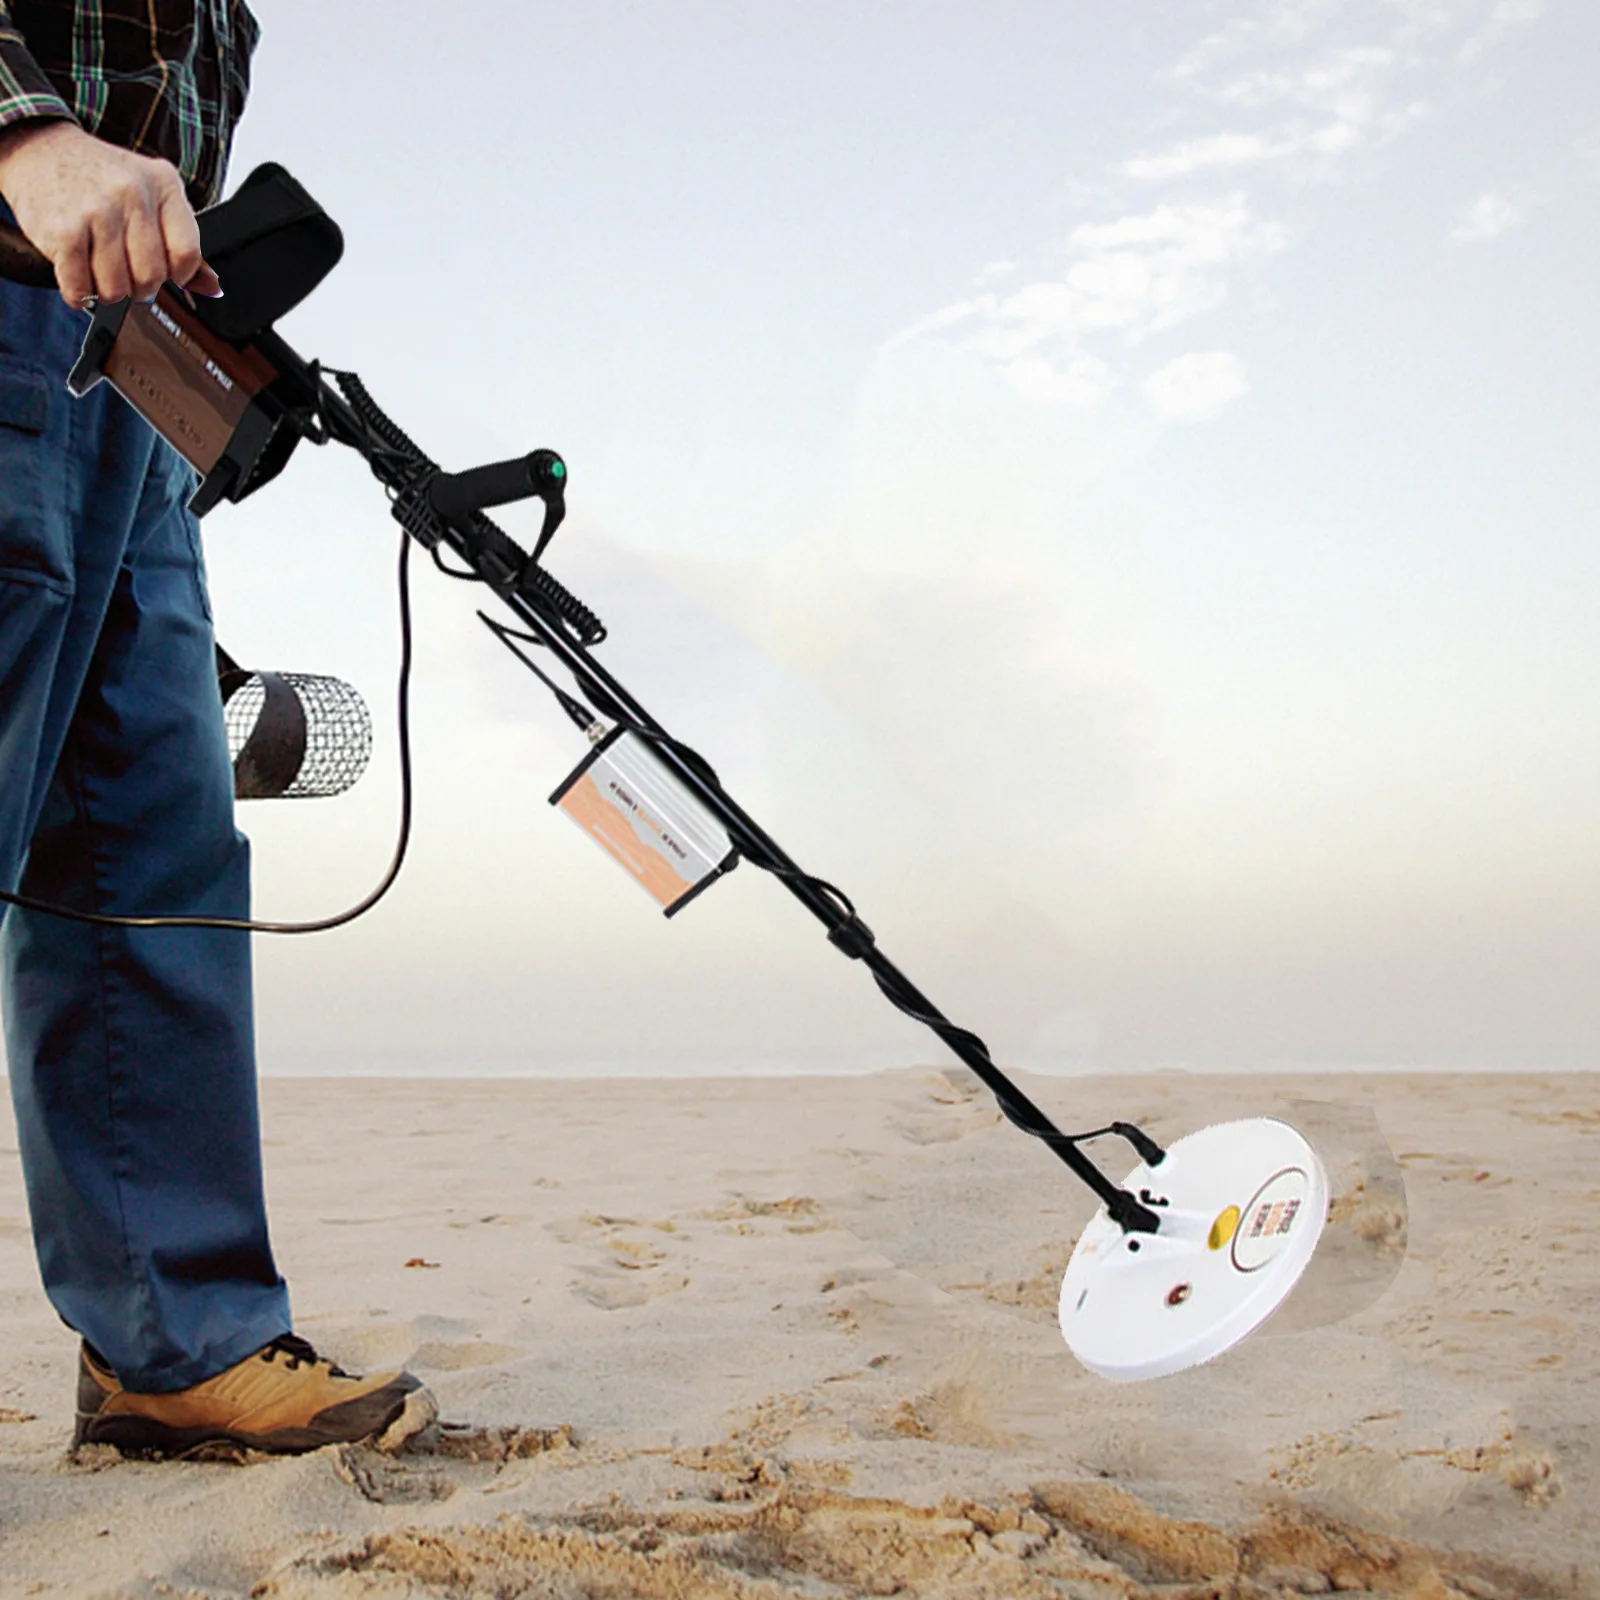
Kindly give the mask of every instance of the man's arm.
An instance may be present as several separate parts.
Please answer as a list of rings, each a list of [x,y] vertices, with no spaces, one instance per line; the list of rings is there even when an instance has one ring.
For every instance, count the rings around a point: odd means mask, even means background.
[[[32,56],[14,23],[6,0],[0,0],[0,150],[4,147],[10,133],[20,124],[45,124],[39,119],[76,121],[73,112],[55,90],[48,77]]]
[[[85,132],[29,52],[4,0],[0,0],[0,189],[27,238],[52,261],[63,300],[77,310],[90,295],[108,301],[151,298],[168,279],[210,296],[220,292],[220,282],[201,258],[198,227],[177,169],[169,162],[121,149]]]

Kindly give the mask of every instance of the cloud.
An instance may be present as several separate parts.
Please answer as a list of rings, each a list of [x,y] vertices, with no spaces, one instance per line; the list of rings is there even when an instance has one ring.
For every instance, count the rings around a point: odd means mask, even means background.
[[[1289,239],[1286,227],[1257,219],[1244,193],[1234,193],[1219,202],[1164,203],[1147,212],[1130,214],[1108,224],[1079,226],[1070,237],[1071,262],[1060,285],[1050,285],[1023,308],[1023,313],[1047,318],[1051,310],[1063,330],[1078,333],[1114,328],[1136,341],[1214,308],[1226,298],[1228,268],[1281,251]]]
[[[1450,233],[1449,238],[1457,244],[1490,242],[1521,225],[1526,219],[1526,209],[1523,203],[1497,191],[1488,191],[1473,202]]]
[[[1214,309],[1226,299],[1230,270],[1283,249],[1289,239],[1286,227],[1256,218],[1242,192],[1216,200],[1163,204],[1104,223],[1080,225],[1069,235],[1056,276],[1026,284],[1006,296],[988,293],[964,299],[923,318],[888,341],[887,350],[913,339],[939,338],[998,367],[1017,391],[1026,397],[1093,407],[1121,382],[1109,356],[1084,347],[1087,341],[1113,337],[1126,348]]]
[[[1375,112],[1383,82],[1393,74],[1400,62],[1396,49],[1382,44],[1326,48],[1309,61],[1268,68],[1254,68],[1231,78],[1214,92],[1217,100],[1230,105],[1248,108],[1291,106],[1297,110],[1362,122]]]
[[[1165,181],[1178,177],[1185,177],[1204,169],[1255,164],[1273,158],[1275,146],[1259,134],[1226,133],[1213,137],[1185,142],[1157,155],[1136,157],[1122,163],[1122,171],[1139,181]]]
[[[1117,384],[1108,363],[1090,354],[1079,354],[1063,364],[1058,364],[1039,354],[1027,354],[1012,360],[1003,370],[1018,394],[1031,399],[1060,402],[1086,408],[1097,406]]]
[[[1230,351],[1190,352],[1165,364],[1149,376],[1141,387],[1159,414],[1173,421],[1192,422],[1210,419],[1227,405],[1247,392],[1249,387],[1242,363]]]
[[[1221,167],[1275,168],[1293,176],[1333,176],[1350,155],[1401,136],[1434,109],[1428,100],[1405,90],[1404,81],[1431,73],[1448,96],[1453,87],[1438,71],[1451,58],[1464,65],[1494,50],[1544,16],[1548,0],[1420,0],[1403,5],[1384,0],[1259,0],[1224,28],[1202,39],[1164,75],[1177,87],[1188,91],[1199,103],[1234,117],[1254,112],[1282,119],[1269,126],[1236,126],[1179,142],[1168,150],[1141,154],[1124,164],[1126,174],[1140,181],[1172,181]]]
[[[1541,16],[1546,0],[1247,0],[1242,14],[1201,40],[1163,74],[1178,95],[1181,118],[1205,122],[1167,144],[1123,154],[1075,192],[1120,206],[1105,220],[1086,220],[1030,262],[989,261],[968,296],[920,318],[886,342],[884,349],[924,340],[979,357],[1025,399],[1094,410],[1119,390],[1139,383],[1158,417],[1189,421],[1211,416],[1244,389],[1242,370],[1223,354],[1183,356],[1140,382],[1133,364],[1136,347],[1225,306],[1243,270],[1288,248],[1291,230],[1272,214],[1272,189],[1337,179],[1365,154],[1404,136],[1434,112],[1434,102],[1414,90],[1420,73],[1448,99],[1451,52],[1461,61]],[[1525,203],[1505,196],[1485,195],[1450,235],[1458,242],[1489,240],[1524,220]]]
[[[1204,82],[1200,61],[1173,76],[1196,79],[1191,88],[1228,114],[1277,113],[1281,119],[1266,127],[1238,128],[1178,142],[1165,150],[1141,154],[1121,163],[1121,172],[1139,182],[1177,182],[1220,169],[1253,169],[1298,180],[1335,178],[1344,163],[1362,150],[1399,138],[1430,113],[1431,106],[1423,99],[1399,100],[1391,85],[1408,64],[1406,57],[1390,43],[1324,47],[1308,59],[1234,69],[1214,85]]]
[[[1330,109],[1330,103],[1391,73],[1433,65],[1454,41],[1456,60],[1468,61],[1499,44],[1505,36],[1538,20],[1547,8],[1544,0],[1299,0],[1256,0],[1256,4],[1221,30],[1205,37],[1174,64],[1165,76],[1219,99],[1254,105],[1287,101],[1309,109]],[[1235,72],[1220,85],[1213,88],[1207,80]]]
[[[1296,178],[1333,177],[1340,163],[1363,146],[1380,144],[1398,138],[1430,112],[1425,100],[1390,109],[1378,107],[1350,108],[1340,118],[1317,125],[1286,125],[1273,135],[1232,133],[1181,143],[1167,150],[1130,159],[1122,164],[1123,173],[1141,182],[1169,182],[1219,168],[1277,168]]]
[[[1525,27],[1540,19],[1546,10],[1545,0],[1496,0],[1482,26],[1463,43],[1458,52],[1458,59],[1468,61],[1499,43],[1503,37],[1516,29]]]
[[[1329,10],[1327,0],[1303,0],[1299,4],[1273,0],[1255,7],[1254,13],[1235,17],[1224,28],[1203,38],[1172,66],[1168,75],[1179,80],[1200,78],[1217,65],[1244,55],[1258,54],[1276,47],[1300,47]]]

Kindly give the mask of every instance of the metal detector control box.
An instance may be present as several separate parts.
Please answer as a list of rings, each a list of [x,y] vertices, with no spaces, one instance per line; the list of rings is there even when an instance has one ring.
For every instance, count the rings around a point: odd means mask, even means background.
[[[170,283],[148,304],[125,301],[97,308],[80,357],[68,380],[69,390],[79,398],[103,378],[198,472],[202,483],[189,508],[201,516],[229,491],[236,493],[249,480],[276,431],[285,408],[266,393],[280,374],[257,348],[237,348],[204,326]]]
[[[644,740],[618,726],[605,735],[551,797],[551,801],[603,847],[671,916],[736,864],[738,857],[729,836],[711,812],[652,754]]]
[[[341,258],[343,235],[317,202],[277,163],[257,166],[233,197],[198,214],[202,251],[226,291],[221,299],[198,298],[169,281],[148,304],[127,299],[95,306],[78,361],[67,379],[70,392],[80,398],[104,378],[196,471],[202,480],[188,508],[200,517],[225,497],[236,503],[280,473],[303,432],[292,420],[317,401],[315,368],[308,370],[273,331],[275,321],[303,300]]]

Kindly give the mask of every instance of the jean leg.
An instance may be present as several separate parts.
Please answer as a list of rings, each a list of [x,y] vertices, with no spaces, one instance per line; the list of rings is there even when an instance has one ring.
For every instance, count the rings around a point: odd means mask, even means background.
[[[177,1390],[211,1376],[290,1328],[288,1295],[270,1254],[263,1193],[254,1055],[249,935],[218,930],[94,928],[12,908],[2,935],[7,1054],[41,1274],[56,1310],[99,1349],[131,1389]],[[234,826],[232,787],[195,520],[183,505],[195,481],[191,470],[103,385],[74,406],[73,460],[62,464],[82,495],[74,527],[75,602],[98,590],[104,611],[31,837],[23,888],[32,895],[106,913],[248,916],[248,846]]]

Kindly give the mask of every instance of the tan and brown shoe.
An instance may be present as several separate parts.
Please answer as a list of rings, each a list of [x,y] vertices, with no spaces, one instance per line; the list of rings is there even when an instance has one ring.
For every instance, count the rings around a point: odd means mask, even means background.
[[[330,1444],[377,1440],[390,1450],[434,1420],[437,1407],[419,1379],[404,1371],[364,1377],[353,1376],[317,1354],[305,1339],[286,1334],[213,1378],[181,1391],[156,1394],[128,1392],[86,1342],[81,1349],[74,1447],[101,1442],[133,1454],[180,1455],[211,1445],[227,1445],[274,1453],[299,1453]]]

